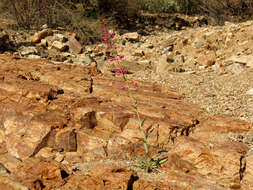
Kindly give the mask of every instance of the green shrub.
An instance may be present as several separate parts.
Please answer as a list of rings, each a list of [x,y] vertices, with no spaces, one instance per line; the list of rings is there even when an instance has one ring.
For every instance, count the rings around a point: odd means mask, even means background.
[[[87,4],[80,3],[76,3],[71,5],[75,7],[72,8],[72,9],[68,6],[60,4],[52,9],[54,10],[55,18],[54,25],[56,26],[60,26],[70,31],[77,33],[80,39],[80,42],[83,44],[93,43],[99,40],[100,40],[99,26],[98,17],[98,12],[96,8],[92,6],[87,6]]]
[[[99,25],[97,20],[98,16],[98,6],[96,0],[1,0],[0,4],[1,18],[5,17],[15,20],[19,28],[28,29],[40,29],[41,26],[45,24],[52,28],[63,27],[69,31],[76,32],[80,38],[82,43],[86,44],[90,42],[94,42],[100,39],[100,35],[98,31]]]
[[[97,19],[99,15],[104,15],[113,16],[116,21],[121,25],[123,24],[128,29],[133,26],[134,28],[140,12],[145,11],[153,13],[172,13],[177,12],[189,14],[194,14],[205,15],[216,20],[216,23],[222,24],[225,20],[229,20],[233,16],[237,16],[238,20],[251,18],[253,13],[253,0],[171,0],[0,0],[0,17],[9,18],[14,19],[19,27],[30,29],[32,28],[37,29],[46,24],[53,28],[60,26],[66,28],[70,31],[76,32],[80,35],[84,42],[89,41],[95,41],[100,38],[98,30],[98,26]]]
[[[156,13],[165,12],[178,12],[180,9],[179,2],[176,0],[147,0],[147,2],[145,6],[145,8],[149,11]]]

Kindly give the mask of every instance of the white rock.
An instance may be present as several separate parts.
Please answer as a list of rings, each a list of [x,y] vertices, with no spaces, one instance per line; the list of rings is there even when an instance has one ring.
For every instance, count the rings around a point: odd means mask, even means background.
[[[61,54],[65,57],[76,57],[76,56],[68,52],[64,52]]]
[[[245,56],[233,56],[227,59],[227,61],[233,61],[231,62],[242,64],[248,67],[251,67],[252,69],[253,65],[253,56],[251,55],[247,55]]]
[[[62,162],[64,159],[64,155],[63,155],[58,152],[56,154],[55,161],[60,162]]]
[[[48,47],[48,43],[46,39],[42,39],[39,45],[40,46],[45,48]]]
[[[58,33],[54,35],[54,39],[57,41],[63,42],[61,43],[67,42],[68,38],[67,40],[67,37],[62,34]]]
[[[84,65],[88,65],[92,63],[92,62],[96,62],[95,61],[90,55],[82,54],[80,56],[76,56],[78,57],[72,61],[74,61],[74,63]]]
[[[156,65],[156,73],[161,75],[166,74],[168,69],[169,65],[167,61],[167,55],[162,55],[159,59]]]
[[[198,67],[200,70],[204,70],[206,67],[202,65]]]
[[[226,70],[227,70],[235,74],[239,74],[240,73],[244,70],[244,66],[242,64],[236,63],[234,63],[232,64],[228,66],[227,66]]]
[[[150,43],[145,43],[141,45],[141,47],[151,49],[155,46],[154,45]]]
[[[151,61],[149,60],[141,60],[137,62],[141,65],[151,66],[149,65],[151,65]]]
[[[42,58],[38,55],[30,54],[30,56],[29,54],[27,58],[30,59],[38,59]]]
[[[24,56],[32,54],[37,54],[38,53],[36,48],[33,46],[27,46],[29,47],[22,46],[19,50],[21,55]]]
[[[52,45],[52,48],[54,48],[62,52],[66,50],[68,46],[66,46],[68,45],[59,41],[54,41]]]
[[[130,41],[139,41],[139,34],[136,32],[130,32],[132,33],[127,33],[123,35],[123,38]]]
[[[41,26],[41,29],[47,29],[49,27],[47,26],[49,25],[45,24]]]
[[[246,93],[248,95],[253,95],[253,88],[249,89]]]

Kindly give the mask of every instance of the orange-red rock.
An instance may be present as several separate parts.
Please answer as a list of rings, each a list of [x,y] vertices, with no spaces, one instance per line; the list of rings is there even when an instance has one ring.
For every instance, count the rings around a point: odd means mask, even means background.
[[[122,91],[118,88],[125,82],[121,78],[109,75],[102,75],[96,68],[68,65],[56,65],[44,60],[18,60],[6,55],[0,55],[0,151],[2,156],[0,162],[11,174],[3,174],[11,177],[0,178],[0,187],[16,189],[15,184],[23,188],[28,188],[36,190],[45,189],[71,190],[77,187],[82,190],[95,189],[131,189],[135,190],[176,189],[215,189],[219,190],[240,188],[249,189],[253,187],[250,163],[252,159],[249,150],[250,140],[246,143],[232,137],[231,134],[242,136],[252,131],[252,125],[245,122],[221,116],[210,117],[198,106],[183,101],[183,96],[175,91],[155,84],[138,81],[138,87],[133,87],[132,94],[137,101],[140,118],[146,120],[142,128],[145,130],[152,126],[153,130],[148,141],[152,157],[163,150],[169,160],[160,167],[161,174],[145,174],[131,170],[129,164],[133,162],[136,156],[144,157],[143,137],[135,121],[137,115],[132,107],[133,102],[126,91]],[[108,160],[114,164],[106,164]],[[119,164],[123,162],[125,166]]]
[[[48,29],[43,29],[43,30],[35,34],[30,38],[31,42],[35,43],[39,43],[40,41],[46,37],[51,35],[53,34],[52,30]]]

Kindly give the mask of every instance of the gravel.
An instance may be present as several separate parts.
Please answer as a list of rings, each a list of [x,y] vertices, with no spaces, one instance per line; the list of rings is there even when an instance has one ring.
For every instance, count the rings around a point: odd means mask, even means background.
[[[248,122],[253,123],[253,95],[247,93],[253,86],[253,69],[246,68],[243,72],[239,74],[225,73],[227,74],[218,74],[212,71],[205,70],[193,73],[183,73],[171,72],[165,77],[161,77],[152,71],[148,71],[136,73],[132,76],[134,79],[148,81],[152,81],[160,84],[167,85],[177,91],[185,95],[185,101],[192,102],[190,103],[198,104],[208,112],[212,115],[220,114],[244,120]]]

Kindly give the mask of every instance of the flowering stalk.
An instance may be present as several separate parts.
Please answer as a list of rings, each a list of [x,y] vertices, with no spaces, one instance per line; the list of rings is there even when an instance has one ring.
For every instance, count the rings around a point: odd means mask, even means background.
[[[145,120],[141,120],[140,115],[138,108],[138,104],[137,100],[135,100],[132,93],[132,89],[130,87],[129,82],[126,77],[127,73],[127,71],[123,68],[118,69],[120,70],[115,71],[115,75],[120,76],[121,74],[125,82],[127,90],[128,90],[129,96],[133,102],[134,102],[132,106],[134,109],[136,113],[137,117],[137,122],[138,126],[144,137],[143,139],[143,143],[145,152],[145,155],[146,159],[143,159],[139,158],[139,162],[135,163],[134,166],[139,167],[143,169],[147,172],[149,172],[158,167],[163,163],[167,161],[168,157],[160,158],[161,155],[159,155],[155,158],[152,158],[149,153],[148,140],[149,135],[151,134],[153,130],[152,126],[148,127],[145,131],[143,127]],[[106,44],[106,50],[111,50],[109,49],[115,48],[116,50],[117,47],[112,45],[112,39],[114,38],[115,34],[109,34],[109,32],[104,28],[106,27],[105,23],[103,19],[101,19],[101,32],[104,33],[104,41]],[[115,58],[113,57],[108,58],[110,62],[117,61],[119,66],[119,61],[123,59],[125,57],[121,55]],[[133,81],[132,86],[136,87],[138,82],[134,82]],[[125,90],[125,86],[121,85],[120,88],[121,90]]]
[[[132,94],[132,89],[130,87],[128,80],[126,79],[126,75],[123,71],[122,74],[123,78],[125,81],[127,86],[128,92],[130,97],[134,103],[132,106],[134,109],[136,113],[138,121],[137,119],[137,122],[138,126],[142,133],[144,137],[144,143],[143,141],[144,145],[145,153],[147,159],[151,160],[151,158],[149,154],[149,150],[147,142],[148,140],[148,136],[146,132],[145,132],[143,128],[144,122],[146,120],[141,120],[138,108],[138,104],[137,100],[135,100]],[[137,83],[135,82],[132,83],[133,86],[137,86]]]

